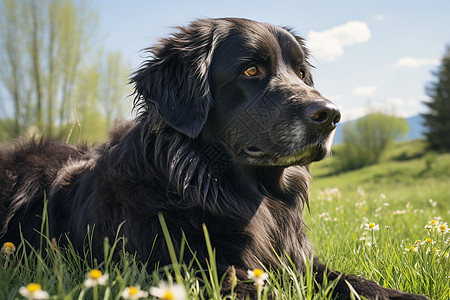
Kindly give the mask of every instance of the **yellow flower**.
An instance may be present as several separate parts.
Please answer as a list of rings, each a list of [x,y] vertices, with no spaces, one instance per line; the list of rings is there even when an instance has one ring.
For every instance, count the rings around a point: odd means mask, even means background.
[[[19,289],[19,294],[26,298],[30,300],[35,299],[47,299],[49,298],[49,294],[47,292],[43,291],[40,284],[34,283],[29,283],[26,287],[24,286]]]
[[[439,226],[439,231],[441,231],[443,233],[447,233],[448,231],[448,227],[447,223],[441,223]]]
[[[248,279],[253,280],[255,285],[258,286],[263,286],[269,275],[262,270],[257,268],[252,271],[250,270],[248,270]]]
[[[85,287],[93,287],[99,285],[106,285],[108,278],[108,274],[103,274],[100,270],[96,269],[94,269],[87,273],[87,278],[84,283]]]
[[[16,251],[16,249],[15,245],[11,242],[5,242],[1,248],[1,251],[5,257],[8,257]]]
[[[125,288],[121,295],[124,299],[131,300],[136,300],[141,298],[145,298],[148,296],[148,292],[141,290],[139,286],[132,286]]]
[[[185,300],[186,298],[186,292],[184,287],[177,284],[169,285],[165,282],[161,281],[160,283],[159,281],[158,287],[151,287],[150,290],[150,294],[162,300]]]

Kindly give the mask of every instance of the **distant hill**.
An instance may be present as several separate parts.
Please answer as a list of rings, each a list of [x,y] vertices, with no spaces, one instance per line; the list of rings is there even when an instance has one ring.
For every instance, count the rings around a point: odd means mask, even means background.
[[[408,125],[409,131],[408,135],[398,141],[406,141],[411,140],[420,139],[424,138],[425,127],[423,126],[424,120],[422,116],[421,115],[418,115],[407,118],[406,118]],[[342,131],[343,125],[347,124],[351,124],[355,122],[356,121],[348,121],[350,122],[345,122],[341,124],[338,124],[335,137],[334,140],[334,144],[338,144],[342,142]]]

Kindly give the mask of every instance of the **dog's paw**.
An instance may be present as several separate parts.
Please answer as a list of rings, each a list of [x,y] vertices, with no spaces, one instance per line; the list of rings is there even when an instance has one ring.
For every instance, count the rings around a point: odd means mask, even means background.
[[[236,297],[236,299],[257,299],[257,291],[255,286],[249,281],[247,277],[248,275],[246,271],[242,269],[231,267],[229,267],[226,272],[226,276],[222,284],[221,291],[221,295],[230,295],[233,293]]]
[[[377,283],[373,281],[367,280],[361,277],[352,275],[348,275],[343,278],[350,291],[356,292],[357,294],[366,298],[370,300],[427,300],[428,298],[424,296],[402,292],[397,290],[389,289],[385,288],[381,286]],[[345,299],[340,297],[339,297],[339,299]]]
[[[384,289],[387,290],[387,298],[385,299],[396,300],[428,300],[430,299],[426,297],[421,295],[407,293],[401,292],[396,290]]]

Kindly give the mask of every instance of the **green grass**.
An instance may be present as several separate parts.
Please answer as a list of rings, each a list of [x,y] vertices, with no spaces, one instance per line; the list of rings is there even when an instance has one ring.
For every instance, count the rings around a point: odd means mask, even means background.
[[[306,223],[310,229],[309,235],[322,259],[328,262],[331,268],[365,276],[378,282],[383,286],[426,295],[434,299],[450,299],[450,261],[442,256],[450,250],[449,240],[450,234],[443,236],[429,233],[424,227],[432,218],[440,218],[441,222],[450,222],[450,154],[433,155],[431,166],[426,166],[430,154],[425,153],[423,141],[414,141],[396,145],[388,151],[380,163],[358,170],[332,176],[333,158],[328,159],[312,167],[313,181],[311,193],[310,213],[305,214]],[[436,243],[431,246],[425,244],[418,247],[419,253],[404,250],[414,245],[417,240],[424,240],[431,237]],[[380,225],[380,231],[374,231],[375,246],[367,246],[373,242],[371,232],[364,229],[364,224],[371,222]],[[434,253],[426,254],[428,247],[439,249]]]
[[[449,234],[444,236],[436,231],[430,233],[423,227],[432,219],[439,218],[440,222],[450,222],[450,154],[425,154],[424,145],[420,140],[397,145],[387,153],[380,163],[363,169],[332,176],[333,157],[311,167],[314,178],[311,190],[310,211],[304,211],[305,221],[309,229],[308,233],[315,246],[317,255],[333,269],[364,276],[379,282],[382,286],[426,295],[433,299],[450,299],[450,259],[444,257],[445,253],[450,251]],[[61,250],[48,240],[43,240],[51,247],[26,253],[22,245],[15,251],[13,260],[0,257],[0,299],[20,299],[18,292],[20,287],[32,282],[40,283],[53,299],[119,299],[123,290],[128,286],[137,285],[147,291],[161,281],[184,286],[189,299],[233,299],[234,295],[223,297],[219,293],[223,278],[215,271],[214,249],[209,248],[208,269],[202,270],[199,266],[199,262],[195,260],[188,264],[181,263],[172,255],[173,266],[162,266],[147,272],[143,264],[126,255],[118,263],[108,259],[102,263],[90,262],[90,258],[77,258],[73,249]],[[277,270],[266,270],[269,274],[269,279],[261,294],[262,300],[271,295],[278,299],[330,299],[334,282],[327,282],[315,292],[311,268],[304,274],[298,275],[292,266],[286,265]],[[84,283],[87,274],[93,267],[98,268],[109,275],[107,285],[94,288],[85,288]],[[380,230],[371,232],[364,229],[366,222],[380,225]],[[416,240],[421,240],[416,252],[404,250],[417,245]],[[112,250],[105,242],[105,257],[109,257]],[[208,231],[204,228],[205,237],[208,241]],[[426,238],[432,239],[434,244],[427,243]],[[183,251],[189,251],[185,244]]]

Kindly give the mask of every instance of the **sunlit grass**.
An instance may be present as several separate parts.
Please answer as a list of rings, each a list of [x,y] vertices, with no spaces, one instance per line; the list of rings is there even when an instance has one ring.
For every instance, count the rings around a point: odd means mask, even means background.
[[[385,287],[426,295],[432,299],[450,299],[450,238],[448,226],[450,220],[450,154],[437,155],[437,164],[429,168],[425,162],[425,157],[419,157],[411,144],[405,144],[393,149],[380,164],[337,176],[326,176],[330,162],[326,161],[312,168],[312,172],[315,177],[311,191],[310,210],[303,212],[308,229],[308,234],[315,246],[316,254],[333,269],[363,276],[376,281]],[[186,298],[191,299],[236,299],[234,291],[229,295],[221,295],[220,288],[226,278],[217,272],[215,261],[216,250],[210,245],[208,230],[204,228],[205,243],[208,247],[208,257],[206,262],[194,259],[187,264],[180,262],[170,242],[162,217],[161,221],[172,260],[171,266],[158,266],[154,269],[147,269],[144,263],[135,260],[132,255],[122,254],[119,261],[113,261],[112,253],[121,243],[122,236],[117,236],[115,241],[105,241],[104,248],[106,261],[98,262],[88,255],[80,257],[69,244],[67,249],[60,249],[55,242],[46,237],[46,222],[42,225],[43,247],[26,251],[24,245],[4,245],[0,259],[0,299],[21,299],[20,289],[34,283],[40,286],[29,286],[31,290],[38,287],[49,294],[50,299],[138,299],[136,295],[152,299],[164,297],[164,291]],[[261,299],[332,299],[333,282],[325,282],[316,289],[313,276],[312,265],[308,263],[307,273],[298,274],[294,266],[287,264],[276,270],[269,268],[256,272],[260,274],[267,273],[259,294]],[[91,274],[98,279],[107,274],[105,285],[85,286],[92,270],[102,271]],[[189,250],[189,241],[185,241],[181,252]],[[402,153],[411,159],[395,160]],[[251,277],[245,280],[247,284],[253,284]]]

